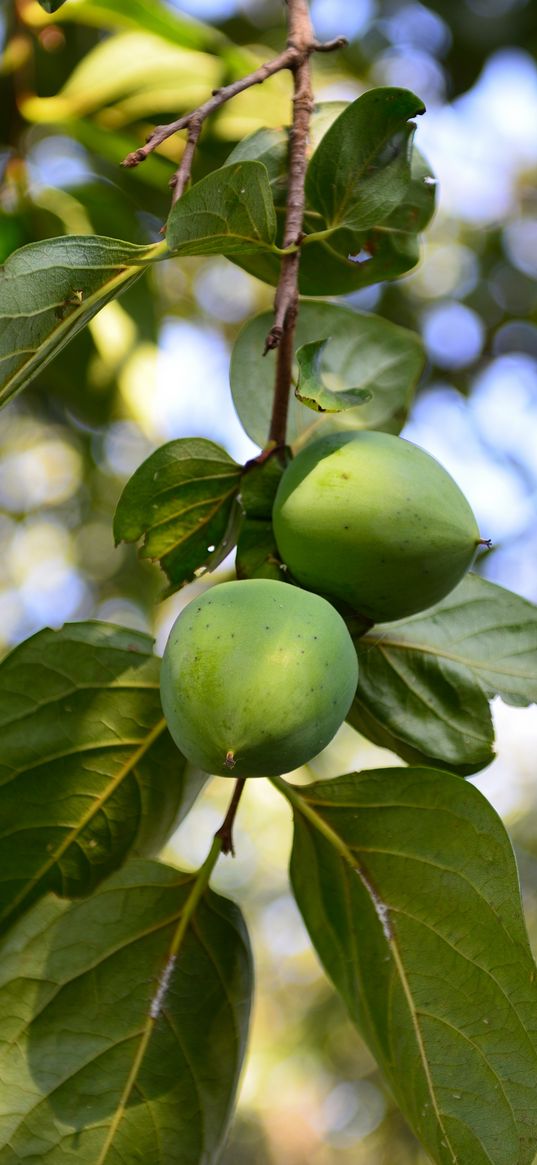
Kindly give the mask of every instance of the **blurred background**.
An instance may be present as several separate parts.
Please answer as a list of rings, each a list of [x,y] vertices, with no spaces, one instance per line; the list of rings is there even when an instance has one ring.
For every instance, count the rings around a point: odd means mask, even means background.
[[[339,300],[422,332],[428,361],[405,434],[437,456],[464,489],[493,548],[477,567],[491,580],[537,602],[537,9],[530,0],[441,0],[426,4],[400,0],[311,0],[318,37],[348,36],[346,50],[314,59],[314,85],[318,100],[351,100],[375,84],[412,88],[428,105],[415,139],[438,177],[438,212],[423,241],[421,263],[410,275]],[[240,461],[257,453],[234,413],[228,385],[229,350],[243,322],[272,304],[273,291],[222,258],[187,259],[159,264],[94,321],[0,416],[0,653],[47,625],[94,617],[149,630],[161,651],[178,609],[205,580],[162,603],[159,570],[139,563],[132,547],[113,548],[112,516],[124,483],[141,461],[161,443],[176,437],[201,434],[221,443]],[[212,89],[248,71],[283,46],[286,16],[281,0],[136,0],[71,0],[52,18],[33,0],[16,0],[0,8],[0,262],[24,243],[68,233],[97,233],[138,242],[157,241],[169,207],[168,181],[181,155],[183,139],[171,139],[139,169],[124,172],[118,163],[152,128],[201,103]],[[262,781],[247,789],[236,830],[237,859],[220,863],[215,884],[239,901],[252,928],[258,983],[251,1050],[224,1165],[425,1165],[426,1159],[394,1110],[373,1065],[320,970],[289,892],[286,871],[291,832],[287,809],[269,785]],[[505,817],[517,845],[530,929],[537,928],[536,712],[497,705],[498,760],[475,781]],[[195,178],[223,163],[236,142],[261,125],[281,126],[289,120],[290,79],[282,74],[224,107],[205,129],[196,161]],[[229,781],[214,780],[163,855],[169,861],[196,865],[203,859],[229,799]],[[296,779],[399,763],[343,727],[333,746]]]

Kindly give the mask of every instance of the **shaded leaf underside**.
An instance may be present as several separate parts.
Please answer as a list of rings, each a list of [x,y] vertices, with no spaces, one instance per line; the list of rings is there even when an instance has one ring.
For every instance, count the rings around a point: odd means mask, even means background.
[[[133,861],[107,881],[90,899],[69,905],[47,895],[3,940],[0,958],[0,1010],[5,1017],[0,1044],[0,1073],[3,1083],[0,1105],[0,1165],[15,1165],[30,1159],[64,1164],[75,1159],[83,1165],[111,1165],[116,1162],[150,1162],[154,1165],[213,1165],[227,1127],[245,1046],[251,991],[251,959],[246,931],[237,907],[208,890],[194,908],[195,877],[153,862]],[[186,911],[190,917],[174,959],[169,956]]]
[[[242,467],[235,463],[218,445],[203,439],[178,439],[161,447],[142,464],[126,485],[117,507],[114,523],[115,542],[143,540],[140,556],[158,561],[168,577],[170,593],[194,577],[195,572],[203,568],[212,569],[232,548],[234,543],[230,530],[240,484]]]
[[[0,926],[8,923],[48,889],[67,896],[87,894],[132,852],[151,854],[160,848],[175,823],[189,808],[196,791],[196,780],[185,776],[185,762],[167,733],[159,698],[159,660],[153,655],[150,637],[108,624],[80,623],[65,626],[61,631],[44,630],[19,646],[0,664],[0,731],[3,739],[0,763]]]
[[[358,730],[379,745],[393,749],[407,761],[440,763],[465,775],[478,770],[493,760],[493,731],[489,699],[499,694],[508,703],[523,706],[537,701],[537,608],[522,598],[471,573],[441,603],[404,621],[376,626],[357,643],[360,672],[359,689],[348,719]]]
[[[478,791],[455,776],[424,768],[356,774],[294,790],[295,830],[291,874],[296,897],[321,960],[378,1061],[407,1119],[437,1165],[531,1165],[537,1145],[537,996],[536,971],[525,933],[515,863],[508,838],[498,816]]]
[[[0,272],[0,406],[31,381],[37,374],[93,317],[107,302],[116,297],[138,278],[146,265],[163,256],[166,250],[164,243],[146,247],[97,236],[77,236],[73,235],[30,244],[13,253]]]

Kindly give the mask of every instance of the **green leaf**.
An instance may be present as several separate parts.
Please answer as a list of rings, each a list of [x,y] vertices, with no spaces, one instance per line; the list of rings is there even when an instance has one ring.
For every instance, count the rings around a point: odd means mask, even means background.
[[[307,233],[301,257],[301,294],[338,294],[349,293],[382,281],[398,278],[417,264],[419,257],[419,233],[426,227],[434,212],[436,197],[436,182],[426,161],[415,148],[412,153],[411,181],[401,202],[383,222],[365,231],[354,232],[347,229],[340,229],[323,241],[309,243]]]
[[[278,454],[275,452],[264,456],[264,460],[247,463],[243,475],[241,489],[241,502],[245,515],[241,523],[236,556],[236,570],[238,578],[270,578],[281,581],[283,569],[279,555],[272,527],[272,511],[276,492],[284,470]]]
[[[374,742],[395,751],[407,761],[443,765],[464,775],[478,771],[493,760],[493,728],[488,700],[497,695],[518,707],[537,702],[537,607],[514,594],[471,573],[441,603],[404,621],[376,626],[356,643],[361,673],[357,694],[348,718],[355,728]]]
[[[276,231],[276,217],[266,169],[261,162],[244,161],[213,171],[198,182],[177,201],[169,216],[166,235],[168,246],[174,254],[196,255],[229,254],[273,246]]]
[[[531,1165],[537,1146],[537,977],[524,926],[515,862],[507,834],[492,807],[475,788],[452,775],[424,768],[376,770],[293,789],[278,777],[274,782],[292,802],[296,825],[290,873],[295,895],[320,959],[377,1060],[404,1115],[436,1165]]]
[[[278,206],[285,206],[287,183],[288,130],[263,127],[250,134],[236,145],[226,160],[226,166],[245,161],[256,161],[263,164],[266,169],[274,203]]]
[[[254,459],[244,465],[241,487],[241,504],[247,517],[258,519],[270,519],[277,490],[285,467],[280,458],[280,452],[275,448],[269,446],[260,456],[259,460]]]
[[[274,536],[272,524],[270,520],[244,518],[241,524],[237,545],[236,564],[236,571],[238,579],[259,578],[270,578],[278,581],[282,581],[282,566]]]
[[[0,663],[0,729],[2,741],[0,764],[0,813],[2,840],[0,855],[0,925],[6,925],[48,889],[66,897],[87,894],[131,853],[152,854],[158,851],[178,821],[187,813],[201,784],[201,777],[185,775],[185,762],[166,730],[159,698],[159,661],[152,653],[152,640],[142,633],[104,623],[80,622],[56,631],[45,629],[17,647]]]
[[[31,244],[13,253],[0,271],[0,405],[4,404],[18,391],[27,385],[35,376],[92,318],[105,304],[119,295],[141,275],[145,266],[166,255],[165,243],[147,247],[97,236],[76,236],[72,235]]]
[[[373,315],[368,315],[330,304],[301,303],[297,327],[296,341],[298,348],[325,335],[331,335],[331,342],[326,351],[326,378],[330,377],[330,387],[336,391],[352,384],[372,393],[371,401],[334,418],[314,416],[294,399],[290,401],[288,439],[291,444],[310,436],[322,425],[323,434],[331,428],[374,429],[397,433],[403,426],[424,361],[423,347],[417,335]],[[276,354],[271,351],[262,359],[264,341],[273,321],[269,312],[249,320],[241,331],[232,351],[230,375],[234,403],[243,426],[250,437],[261,446],[265,443],[271,416]]]
[[[359,231],[342,228],[330,232],[327,238],[315,237],[327,227],[325,220],[316,212],[306,209],[299,279],[300,292],[304,295],[335,295],[349,293],[384,280],[397,278],[413,267],[419,259],[418,233],[424,229],[434,212],[436,183],[428,163],[415,147],[412,151],[410,181],[402,199],[383,222]],[[262,129],[251,135],[238,145],[229,156],[228,162],[249,158],[261,161],[266,165],[278,217],[277,241],[281,244],[283,236],[283,215],[287,186],[287,130]],[[277,285],[280,263],[278,256],[267,251],[240,256],[233,256],[232,260],[252,274],[270,284]],[[315,111],[312,120],[312,137],[314,144],[322,140],[327,128],[345,108],[341,103],[322,103]]]
[[[376,88],[365,93],[342,112],[325,134],[310,161],[306,176],[306,193],[309,206],[319,212],[327,225],[362,230],[379,224],[401,203],[410,181],[410,152],[415,126],[407,120],[426,111],[422,101],[407,90],[395,88]]]
[[[313,411],[323,413],[337,413],[369,402],[372,398],[372,393],[368,390],[356,388],[334,391],[328,388],[323,382],[321,368],[321,360],[330,338],[305,344],[297,350],[296,356],[299,367],[299,376],[294,395],[300,402]]]
[[[261,461],[250,461],[244,468],[241,487],[241,503],[244,514],[240,526],[236,556],[236,572],[239,579],[256,578],[270,578],[281,581],[283,569],[279,555],[272,527],[272,511],[276,493],[284,468],[278,453],[267,449]]]
[[[47,896],[3,940],[0,959],[0,1011],[4,1017],[0,1061],[2,1081],[2,1114],[0,1118],[0,1164],[34,1160],[59,1164],[76,1159],[79,1165],[145,1162],[152,1165],[215,1165],[230,1117],[246,1041],[252,984],[251,954],[243,918],[235,905],[205,888],[200,878],[154,862],[132,861],[88,899],[71,905]]]
[[[114,533],[116,541],[136,542],[143,538],[140,557],[159,561],[169,580],[169,594],[192,579],[198,570],[214,569],[236,544],[233,536],[242,469],[221,447],[208,440],[184,438],[172,441],[159,448],[138,468],[125,487],[118,504],[114,521]]]

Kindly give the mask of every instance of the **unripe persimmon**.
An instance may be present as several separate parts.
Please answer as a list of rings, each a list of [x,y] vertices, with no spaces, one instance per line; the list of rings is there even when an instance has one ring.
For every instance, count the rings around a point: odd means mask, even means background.
[[[163,657],[161,673],[161,699],[169,730],[180,751],[195,765],[212,774],[237,777],[269,776],[283,774],[309,761],[329,743],[346,716],[356,691],[358,668],[356,653],[343,619],[327,600],[286,583],[263,578],[218,584],[188,604],[173,625]]]
[[[303,449],[286,469],[279,486],[273,510],[274,531],[280,555],[294,578],[303,586],[341,602],[375,622],[393,621],[430,607],[450,592],[462,578],[473,561],[480,539],[475,517],[464,495],[446,470],[430,455],[405,439],[379,432],[357,431],[327,435]]]

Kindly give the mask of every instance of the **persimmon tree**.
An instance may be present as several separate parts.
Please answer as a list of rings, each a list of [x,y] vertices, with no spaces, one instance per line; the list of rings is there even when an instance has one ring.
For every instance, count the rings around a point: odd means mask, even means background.
[[[180,871],[157,860],[163,845],[209,778],[189,765],[169,733],[159,697],[159,662],[149,636],[120,626],[90,620],[37,632],[0,663],[2,754],[0,764],[1,1074],[0,1165],[27,1160],[205,1165],[218,1159],[228,1127],[246,1047],[252,988],[252,956],[241,908],[209,888],[214,866],[233,849],[233,824],[248,775],[228,776],[229,809],[197,872]],[[170,594],[218,566],[235,546],[237,583],[261,578],[299,595],[271,526],[274,500],[290,459],[314,437],[332,432],[380,431],[399,439],[423,365],[420,337],[390,321],[332,302],[339,295],[401,276],[418,261],[419,236],[434,213],[435,185],[429,166],[413,145],[414,119],[425,112],[421,99],[403,88],[372,88],[350,104],[314,104],[311,55],[340,50],[343,40],[320,44],[313,33],[307,0],[288,0],[288,43],[275,58],[221,84],[191,111],[158,128],[122,161],[135,172],[174,134],[186,134],[162,241],[145,245],[96,234],[66,235],[23,246],[8,257],[0,286],[1,403],[23,389],[102,308],[132,286],[152,265],[183,256],[222,256],[275,288],[274,310],[247,321],[231,354],[230,379],[237,414],[260,454],[241,466],[214,442],[198,437],[170,441],[141,464],[124,488],[115,516],[115,541],[139,543],[141,557],[160,563]],[[537,987],[509,836],[488,800],[466,780],[493,760],[492,696],[521,707],[536,700],[537,613],[529,602],[470,572],[439,602],[403,619],[374,623],[361,610],[334,600],[355,646],[360,673],[347,719],[364,737],[397,753],[406,767],[343,774],[331,780],[297,785],[278,769],[268,778],[294,814],[291,886],[320,961],[371,1051],[411,1128],[437,1165],[530,1165],[537,1150]],[[289,127],[260,129],[237,144],[222,164],[192,182],[192,167],[204,124],[237,95],[281,71],[290,74]],[[228,666],[237,700],[250,693],[254,663],[230,648]],[[134,37],[138,20],[156,37],[165,34],[166,17],[140,0],[125,18]],[[291,690],[284,663],[270,659],[265,682],[308,710],[308,690]],[[83,0],[88,16],[98,24],[114,0]],[[41,0],[47,13],[61,8],[64,0]],[[194,52],[185,23],[182,52]],[[82,93],[88,76],[71,82]]]

